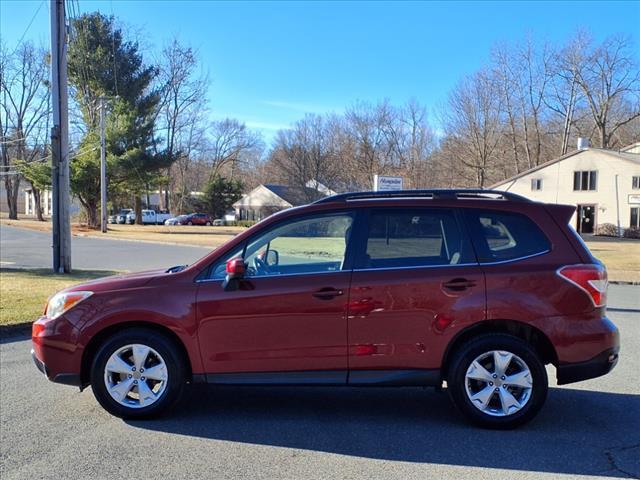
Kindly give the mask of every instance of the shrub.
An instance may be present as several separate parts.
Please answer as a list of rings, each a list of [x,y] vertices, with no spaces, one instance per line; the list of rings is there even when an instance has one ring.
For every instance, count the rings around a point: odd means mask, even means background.
[[[235,224],[236,226],[245,227],[250,227],[257,223],[256,221],[248,220],[238,220],[240,221],[236,221]]]
[[[599,224],[596,229],[596,235],[602,236],[606,236],[617,237],[618,235],[618,231],[617,227],[613,224],[609,223],[602,223],[604,224]]]
[[[632,227],[625,230],[623,235],[625,238],[640,239],[640,229],[639,229],[635,227]]]

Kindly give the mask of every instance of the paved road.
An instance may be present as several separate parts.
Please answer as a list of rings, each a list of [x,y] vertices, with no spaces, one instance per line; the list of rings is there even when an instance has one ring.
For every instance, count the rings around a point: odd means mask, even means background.
[[[139,271],[160,268],[167,268],[175,265],[188,264],[207,254],[212,249],[190,246],[168,245],[154,243],[113,240],[73,236],[72,241],[72,267],[76,269]],[[51,268],[52,262],[51,234],[47,233],[2,225],[0,229],[0,266],[23,268]]]
[[[597,476],[621,478],[640,477],[640,355],[640,318],[637,312],[610,312],[622,332],[623,348],[620,364],[609,376],[551,390],[545,408],[533,422],[520,430],[505,432],[479,430],[465,424],[450,404],[446,395],[423,389],[254,388],[193,386],[172,416],[160,420],[126,422],[107,415],[96,403],[90,389],[80,394],[76,389],[47,382],[36,370],[29,357],[30,343],[22,337],[4,339],[0,347],[0,476],[3,480],[31,478],[147,478],[153,475],[164,478],[267,479],[463,479],[593,478]]]

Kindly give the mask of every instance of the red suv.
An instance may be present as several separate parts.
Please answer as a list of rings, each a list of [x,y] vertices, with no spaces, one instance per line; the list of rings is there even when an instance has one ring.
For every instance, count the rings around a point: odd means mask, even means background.
[[[568,223],[575,207],[537,203],[503,191],[434,191],[366,192],[338,195],[272,215],[189,267],[111,277],[66,289],[51,298],[43,317],[33,324],[33,359],[40,370],[53,381],[92,389],[101,406],[116,416],[134,418],[158,415],[177,401],[186,383],[277,385],[317,385],[446,386],[456,406],[473,422],[491,428],[511,428],[532,418],[543,405],[547,392],[546,363],[555,365],[559,385],[605,375],[618,362],[619,332],[606,316],[607,270],[592,255]]]
[[[181,219],[179,223],[181,225],[201,225],[212,226],[212,219],[208,214],[204,213],[193,213],[188,215]]]

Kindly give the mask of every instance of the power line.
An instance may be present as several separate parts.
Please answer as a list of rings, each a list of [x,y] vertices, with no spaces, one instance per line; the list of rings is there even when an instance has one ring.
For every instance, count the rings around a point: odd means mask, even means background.
[[[25,37],[33,23],[42,6],[45,2],[45,0],[42,0],[31,19],[25,30],[19,40],[11,55],[13,56],[16,53]]]

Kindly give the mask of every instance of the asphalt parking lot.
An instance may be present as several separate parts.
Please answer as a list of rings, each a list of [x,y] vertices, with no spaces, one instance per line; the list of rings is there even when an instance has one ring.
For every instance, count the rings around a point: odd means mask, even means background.
[[[640,287],[613,287],[618,307],[609,313],[622,332],[623,348],[620,363],[609,376],[551,390],[545,408],[535,420],[520,430],[503,432],[481,430],[467,425],[453,408],[446,395],[430,389],[338,388],[277,388],[192,386],[173,415],[159,420],[127,422],[110,416],[99,407],[89,389],[80,394],[76,389],[47,382],[30,362],[30,341],[24,336],[3,339],[0,348],[0,419],[2,452],[0,477],[4,480],[31,478],[144,478],[160,476],[164,478],[260,479],[363,478],[405,479],[446,478],[636,478],[640,476],[640,361],[640,315],[637,311]]]

